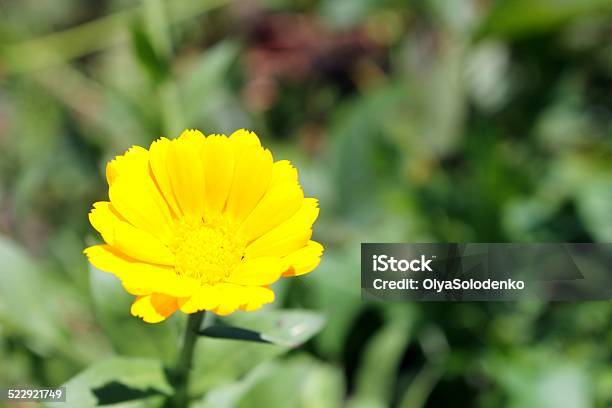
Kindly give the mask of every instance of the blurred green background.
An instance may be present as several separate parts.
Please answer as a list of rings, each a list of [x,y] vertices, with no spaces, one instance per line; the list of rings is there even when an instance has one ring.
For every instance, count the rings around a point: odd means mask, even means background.
[[[298,321],[297,347],[205,339],[197,352],[194,382],[194,407],[436,407],[440,406],[513,407],[612,407],[612,305],[608,302],[556,303],[367,303],[360,300],[359,250],[361,242],[612,242],[612,4],[604,0],[411,1],[337,0],[259,1],[1,0],[0,5],[0,385],[68,385],[81,408],[93,404],[92,393],[109,404],[119,393],[104,380],[112,373],[134,389],[165,388],[158,361],[173,362],[184,315],[176,316],[161,325],[148,325],[129,315],[129,297],[114,277],[89,268],[81,250],[98,239],[86,219],[91,203],[105,198],[104,163],[133,144],[145,146],[159,136],[174,136],[187,127],[214,134],[244,127],[256,131],[278,159],[291,159],[298,168],[306,194],[320,198],[321,213],[314,236],[327,247],[320,267],[308,276],[276,283],[277,301],[266,311],[228,319],[259,330],[279,318]],[[153,397],[120,406],[158,407],[161,399]],[[140,364],[151,374],[145,379],[132,374]]]

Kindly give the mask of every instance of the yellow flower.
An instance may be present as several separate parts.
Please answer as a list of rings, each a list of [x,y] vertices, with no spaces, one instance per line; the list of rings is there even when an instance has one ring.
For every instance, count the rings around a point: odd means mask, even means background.
[[[186,130],[175,140],[162,138],[152,143],[149,150],[136,146],[109,162],[106,169],[110,201],[95,202],[89,216],[91,224],[101,235],[106,244],[91,246],[84,251],[91,263],[99,269],[115,274],[121,281],[126,291],[136,296],[130,313],[152,323],[161,321],[179,309],[186,314],[208,309],[219,315],[226,315],[238,310],[253,311],[274,300],[274,292],[268,287],[280,278],[301,275],[312,271],[319,263],[324,247],[311,239],[312,226],[318,215],[317,199],[305,198],[298,181],[297,171],[287,160],[273,161],[271,151],[263,148],[256,134],[243,130],[236,131],[229,137],[222,135],[205,136],[197,130]]]

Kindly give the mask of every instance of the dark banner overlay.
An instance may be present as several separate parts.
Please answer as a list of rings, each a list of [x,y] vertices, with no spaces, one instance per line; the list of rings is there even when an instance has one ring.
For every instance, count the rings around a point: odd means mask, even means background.
[[[516,243],[418,244],[397,244],[363,243],[361,247],[361,276],[362,298],[368,300],[425,301],[498,301],[535,300],[570,301],[589,300],[612,300],[612,244],[559,243],[521,244]]]

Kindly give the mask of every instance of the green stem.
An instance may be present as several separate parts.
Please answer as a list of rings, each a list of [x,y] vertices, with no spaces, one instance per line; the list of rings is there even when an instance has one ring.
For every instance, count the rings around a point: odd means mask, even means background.
[[[184,338],[182,348],[172,375],[172,380],[175,390],[175,394],[170,398],[171,406],[177,408],[186,408],[188,404],[188,393],[189,381],[195,345],[198,337],[201,325],[205,315],[205,311],[200,311],[189,316]]]

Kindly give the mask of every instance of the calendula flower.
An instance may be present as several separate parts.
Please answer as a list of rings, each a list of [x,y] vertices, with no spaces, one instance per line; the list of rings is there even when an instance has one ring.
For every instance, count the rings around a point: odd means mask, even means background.
[[[136,297],[130,312],[148,322],[160,322],[178,310],[188,314],[207,309],[219,315],[226,315],[238,310],[253,311],[274,300],[274,292],[268,287],[280,278],[301,275],[312,271],[319,263],[324,247],[311,239],[313,224],[318,215],[317,199],[305,197],[298,181],[297,170],[286,160],[274,161],[270,151],[262,147],[256,134],[243,130],[237,131],[230,136],[220,135],[205,136],[197,130],[187,130],[174,140],[162,138],[152,143],[149,150],[136,146],[107,164],[106,173],[109,189],[109,200],[95,203],[89,217],[91,224],[101,235],[106,244],[91,246],[84,251],[91,263],[99,269],[115,274],[121,281],[125,290]]]

